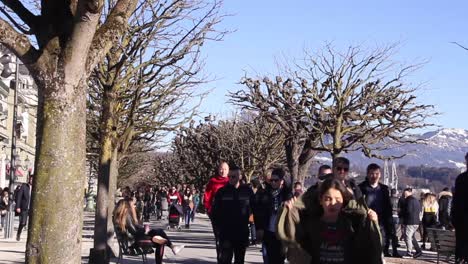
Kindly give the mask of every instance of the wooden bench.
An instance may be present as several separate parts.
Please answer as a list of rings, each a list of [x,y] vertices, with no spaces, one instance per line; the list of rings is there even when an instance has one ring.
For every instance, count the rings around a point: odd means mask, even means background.
[[[455,237],[455,233],[454,231],[439,229],[431,228],[427,228],[429,237],[432,246],[437,252],[437,263],[439,263],[440,256],[443,255],[447,257],[446,260],[448,262],[451,256],[455,256],[455,248],[456,242]]]

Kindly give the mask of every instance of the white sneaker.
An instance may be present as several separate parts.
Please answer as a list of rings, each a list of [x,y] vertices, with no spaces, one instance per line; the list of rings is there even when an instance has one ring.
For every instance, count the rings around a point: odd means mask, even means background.
[[[174,255],[176,255],[186,246],[184,245],[174,245],[176,246],[172,246],[172,248],[171,248]]]

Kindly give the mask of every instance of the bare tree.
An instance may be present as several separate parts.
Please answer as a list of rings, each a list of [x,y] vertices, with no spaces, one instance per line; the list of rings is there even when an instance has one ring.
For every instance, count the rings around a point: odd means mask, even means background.
[[[315,143],[317,133],[315,127],[310,124],[307,114],[309,105],[304,99],[307,95],[303,93],[301,87],[294,87],[294,82],[289,78],[284,81],[282,77],[276,77],[275,83],[266,77],[262,80],[247,78],[243,78],[242,83],[247,87],[246,91],[242,90],[235,93],[231,93],[231,102],[245,109],[261,114],[271,122],[278,125],[284,135],[284,145],[285,155],[292,182],[297,181],[303,181],[308,171],[315,153],[312,148]]]
[[[174,153],[179,160],[181,165],[189,176],[189,182],[194,184],[198,187],[204,186],[208,181],[210,177],[214,175],[218,164],[222,160],[236,164],[242,167],[248,182],[253,174],[265,175],[272,165],[282,163],[284,155],[282,151],[282,146],[284,139],[277,126],[268,122],[260,116],[254,116],[249,114],[245,114],[236,119],[220,121],[216,124],[212,123],[207,123],[196,126],[192,123],[189,127],[181,128],[173,143]]]
[[[109,11],[104,18],[102,11],[106,4],[104,0],[41,1],[37,6],[17,0],[2,0],[0,24],[0,42],[15,54],[26,66],[33,77],[38,88],[38,114],[36,164],[32,201],[32,210],[26,252],[26,263],[81,263],[81,239],[83,191],[83,177],[85,173],[85,150],[86,142],[84,129],[86,125],[86,92],[89,76],[97,64],[107,54],[113,43],[125,31],[128,19],[133,12],[138,1],[134,0],[118,0],[107,3]]]
[[[408,131],[433,125],[425,121],[430,117],[438,114],[432,110],[434,106],[417,103],[416,92],[420,86],[412,86],[406,79],[408,74],[419,68],[421,65],[406,65],[399,67],[389,59],[394,53],[395,46],[389,46],[368,52],[362,51],[360,47],[351,47],[344,53],[337,52],[328,44],[323,51],[316,54],[306,52],[304,58],[295,62],[292,67],[286,64],[284,74],[289,78],[284,83],[279,76],[275,83],[266,78],[262,81],[246,78],[243,82],[247,87],[247,91],[240,91],[232,95],[234,102],[245,108],[268,114],[270,118],[286,128],[302,127],[308,134],[309,145],[305,149],[330,153],[333,159],[345,152],[360,150],[368,157],[385,158],[380,151],[396,144],[418,143],[417,139],[408,135]],[[296,134],[300,134],[299,130],[290,129]]]
[[[151,1],[143,1],[137,8],[130,19],[128,31],[114,45],[110,52],[92,74],[88,105],[92,107],[98,106],[99,112],[98,128],[95,135],[99,143],[100,160],[94,246],[90,261],[94,263],[103,263],[108,261],[108,257],[102,258],[100,253],[110,247],[113,231],[112,218],[108,215],[114,208],[113,198],[117,185],[117,178],[119,167],[119,160],[126,156],[131,146],[136,142],[154,147],[163,136],[191,119],[197,106],[193,99],[202,97],[202,93],[196,93],[195,89],[208,80],[202,73],[203,62],[200,58],[201,47],[205,41],[220,41],[226,32],[217,31],[213,28],[220,22],[222,17],[219,13],[221,2],[208,3],[203,1],[189,1],[176,0],[167,2]]]

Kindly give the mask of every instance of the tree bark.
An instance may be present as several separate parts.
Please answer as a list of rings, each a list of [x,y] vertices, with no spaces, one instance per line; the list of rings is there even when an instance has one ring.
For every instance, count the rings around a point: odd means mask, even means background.
[[[63,72],[53,75],[44,75],[40,77],[48,82],[38,82],[39,89],[46,91],[38,98],[43,102],[38,113],[38,139],[36,172],[33,185],[32,198],[31,216],[28,232],[28,240],[26,248],[26,263],[81,263],[81,253],[83,201],[83,193],[85,169],[85,152],[86,140],[83,132],[86,122],[86,82],[83,80],[76,82],[76,74],[71,77]]]
[[[94,263],[98,264],[105,263],[109,263],[109,259],[112,246],[112,238],[114,230],[112,220],[112,213],[114,206],[114,197],[116,186],[117,150],[115,144],[116,140],[115,121],[112,115],[115,107],[115,103],[112,91],[106,90],[103,99],[103,106],[101,124],[101,140],[100,145],[101,149],[100,154],[100,161],[98,175],[98,182],[97,199],[95,219],[94,240],[94,247],[90,253],[90,263]]]

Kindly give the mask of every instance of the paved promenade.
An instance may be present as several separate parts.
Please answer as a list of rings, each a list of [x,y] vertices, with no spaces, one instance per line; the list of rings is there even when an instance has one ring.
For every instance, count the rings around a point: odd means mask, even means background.
[[[182,229],[181,231],[167,231],[168,234],[175,244],[185,244],[186,248],[177,255],[173,255],[170,249],[166,250],[165,254],[164,263],[175,263],[198,264],[204,263],[208,264],[216,262],[214,241],[209,220],[205,215],[199,215],[189,230]],[[4,239],[3,231],[0,235],[0,264],[24,263],[24,255],[27,232],[23,232],[21,241],[18,242],[14,239]],[[88,263],[89,249],[92,247],[93,221],[94,214],[85,213],[84,225],[83,229],[82,264]],[[434,252],[424,251],[424,255],[416,260],[410,259],[400,259],[386,258],[387,263],[400,263],[404,264],[409,263],[436,263],[436,256]],[[263,263],[261,258],[260,247],[249,247],[246,254],[246,263],[258,264]],[[133,257],[125,256],[122,264],[133,264],[142,263],[140,256]],[[154,218],[151,222],[151,227],[156,228],[165,228],[167,223],[164,221],[155,221]],[[149,263],[154,263],[154,255],[148,255]],[[113,259],[111,263],[116,263],[116,259]],[[401,255],[405,252],[400,251]]]

